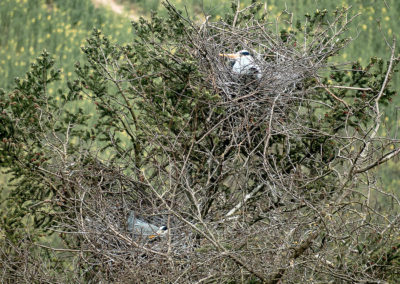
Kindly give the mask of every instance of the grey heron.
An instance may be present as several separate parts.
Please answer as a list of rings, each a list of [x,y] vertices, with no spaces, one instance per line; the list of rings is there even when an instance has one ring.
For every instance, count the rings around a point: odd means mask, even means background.
[[[236,74],[243,75],[256,75],[257,79],[260,79],[262,76],[260,67],[256,64],[254,59],[251,55],[247,50],[242,50],[238,52],[231,54],[226,54],[224,53],[219,55],[234,60],[232,68],[232,72]]]
[[[166,234],[168,230],[167,226],[164,225],[159,227],[155,225],[149,223],[136,217],[134,211],[130,211],[129,216],[127,221],[128,227],[128,231],[136,235],[146,237],[149,239],[153,239],[159,236],[162,236]]]

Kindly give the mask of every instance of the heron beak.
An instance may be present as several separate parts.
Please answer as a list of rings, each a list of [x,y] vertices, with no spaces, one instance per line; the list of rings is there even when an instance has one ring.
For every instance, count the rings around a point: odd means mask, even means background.
[[[237,54],[219,54],[219,56],[226,57],[231,59],[235,59],[239,57]]]
[[[151,235],[147,238],[152,239],[153,239],[157,237],[159,235]]]

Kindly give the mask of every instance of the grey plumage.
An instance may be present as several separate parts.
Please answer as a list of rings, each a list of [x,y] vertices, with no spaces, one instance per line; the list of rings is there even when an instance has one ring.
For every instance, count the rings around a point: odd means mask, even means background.
[[[164,225],[160,227],[157,226],[149,223],[143,220],[138,218],[135,214],[133,210],[131,210],[128,217],[127,223],[127,227],[128,231],[135,235],[151,238],[149,239],[154,238],[158,236],[161,236],[166,234],[168,230],[168,228]]]

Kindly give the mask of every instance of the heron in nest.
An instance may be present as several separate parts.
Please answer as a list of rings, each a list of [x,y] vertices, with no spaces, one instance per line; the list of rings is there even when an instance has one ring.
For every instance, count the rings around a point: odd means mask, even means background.
[[[133,233],[133,234],[145,237],[149,239],[153,239],[164,235],[168,232],[168,228],[164,225],[160,227],[157,226],[149,223],[136,217],[134,212],[132,211],[131,211],[128,218],[127,222],[128,226],[128,231]]]
[[[250,52],[246,50],[242,50],[238,52],[233,54],[220,54],[220,56],[228,58],[232,60],[233,60],[232,72],[239,75],[255,75],[257,79],[261,79],[262,76],[260,67],[256,64],[254,59]]]

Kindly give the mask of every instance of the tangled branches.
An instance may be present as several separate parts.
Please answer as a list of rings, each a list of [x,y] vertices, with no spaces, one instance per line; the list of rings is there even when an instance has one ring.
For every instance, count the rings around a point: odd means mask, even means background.
[[[114,45],[96,30],[84,51],[88,59],[88,65],[77,67],[78,80],[69,86],[71,98],[78,95],[94,102],[97,108],[96,126],[85,132],[82,113],[57,130],[47,128],[55,124],[44,105],[36,110],[43,113],[38,120],[40,148],[50,157],[46,163],[35,165],[34,172],[45,177],[43,183],[52,188],[51,201],[55,208],[51,230],[58,232],[79,263],[83,279],[122,281],[198,282],[261,281],[269,283],[320,281],[376,281],[392,277],[399,248],[396,243],[399,202],[398,197],[380,190],[371,170],[399,153],[397,146],[390,152],[389,145],[397,145],[397,140],[377,137],[381,119],[380,105],[394,96],[388,85],[396,64],[394,40],[389,64],[377,59],[364,68],[358,63],[336,64],[333,57],[349,43],[344,33],[353,19],[348,9],[341,9],[330,15],[324,10],[307,17],[303,24],[293,25],[290,14],[286,12],[287,21],[271,22],[258,4],[237,11],[224,21],[212,22],[207,20],[199,27],[167,4],[171,17],[164,21],[154,15],[152,21],[134,24],[136,37],[132,45],[122,47]],[[395,208],[392,212],[381,212],[373,205],[372,196],[389,198]],[[162,235],[153,228],[168,227]],[[140,227],[142,234],[135,233],[131,225]],[[144,235],[145,227],[153,232]],[[132,221],[133,213],[140,222]]]

